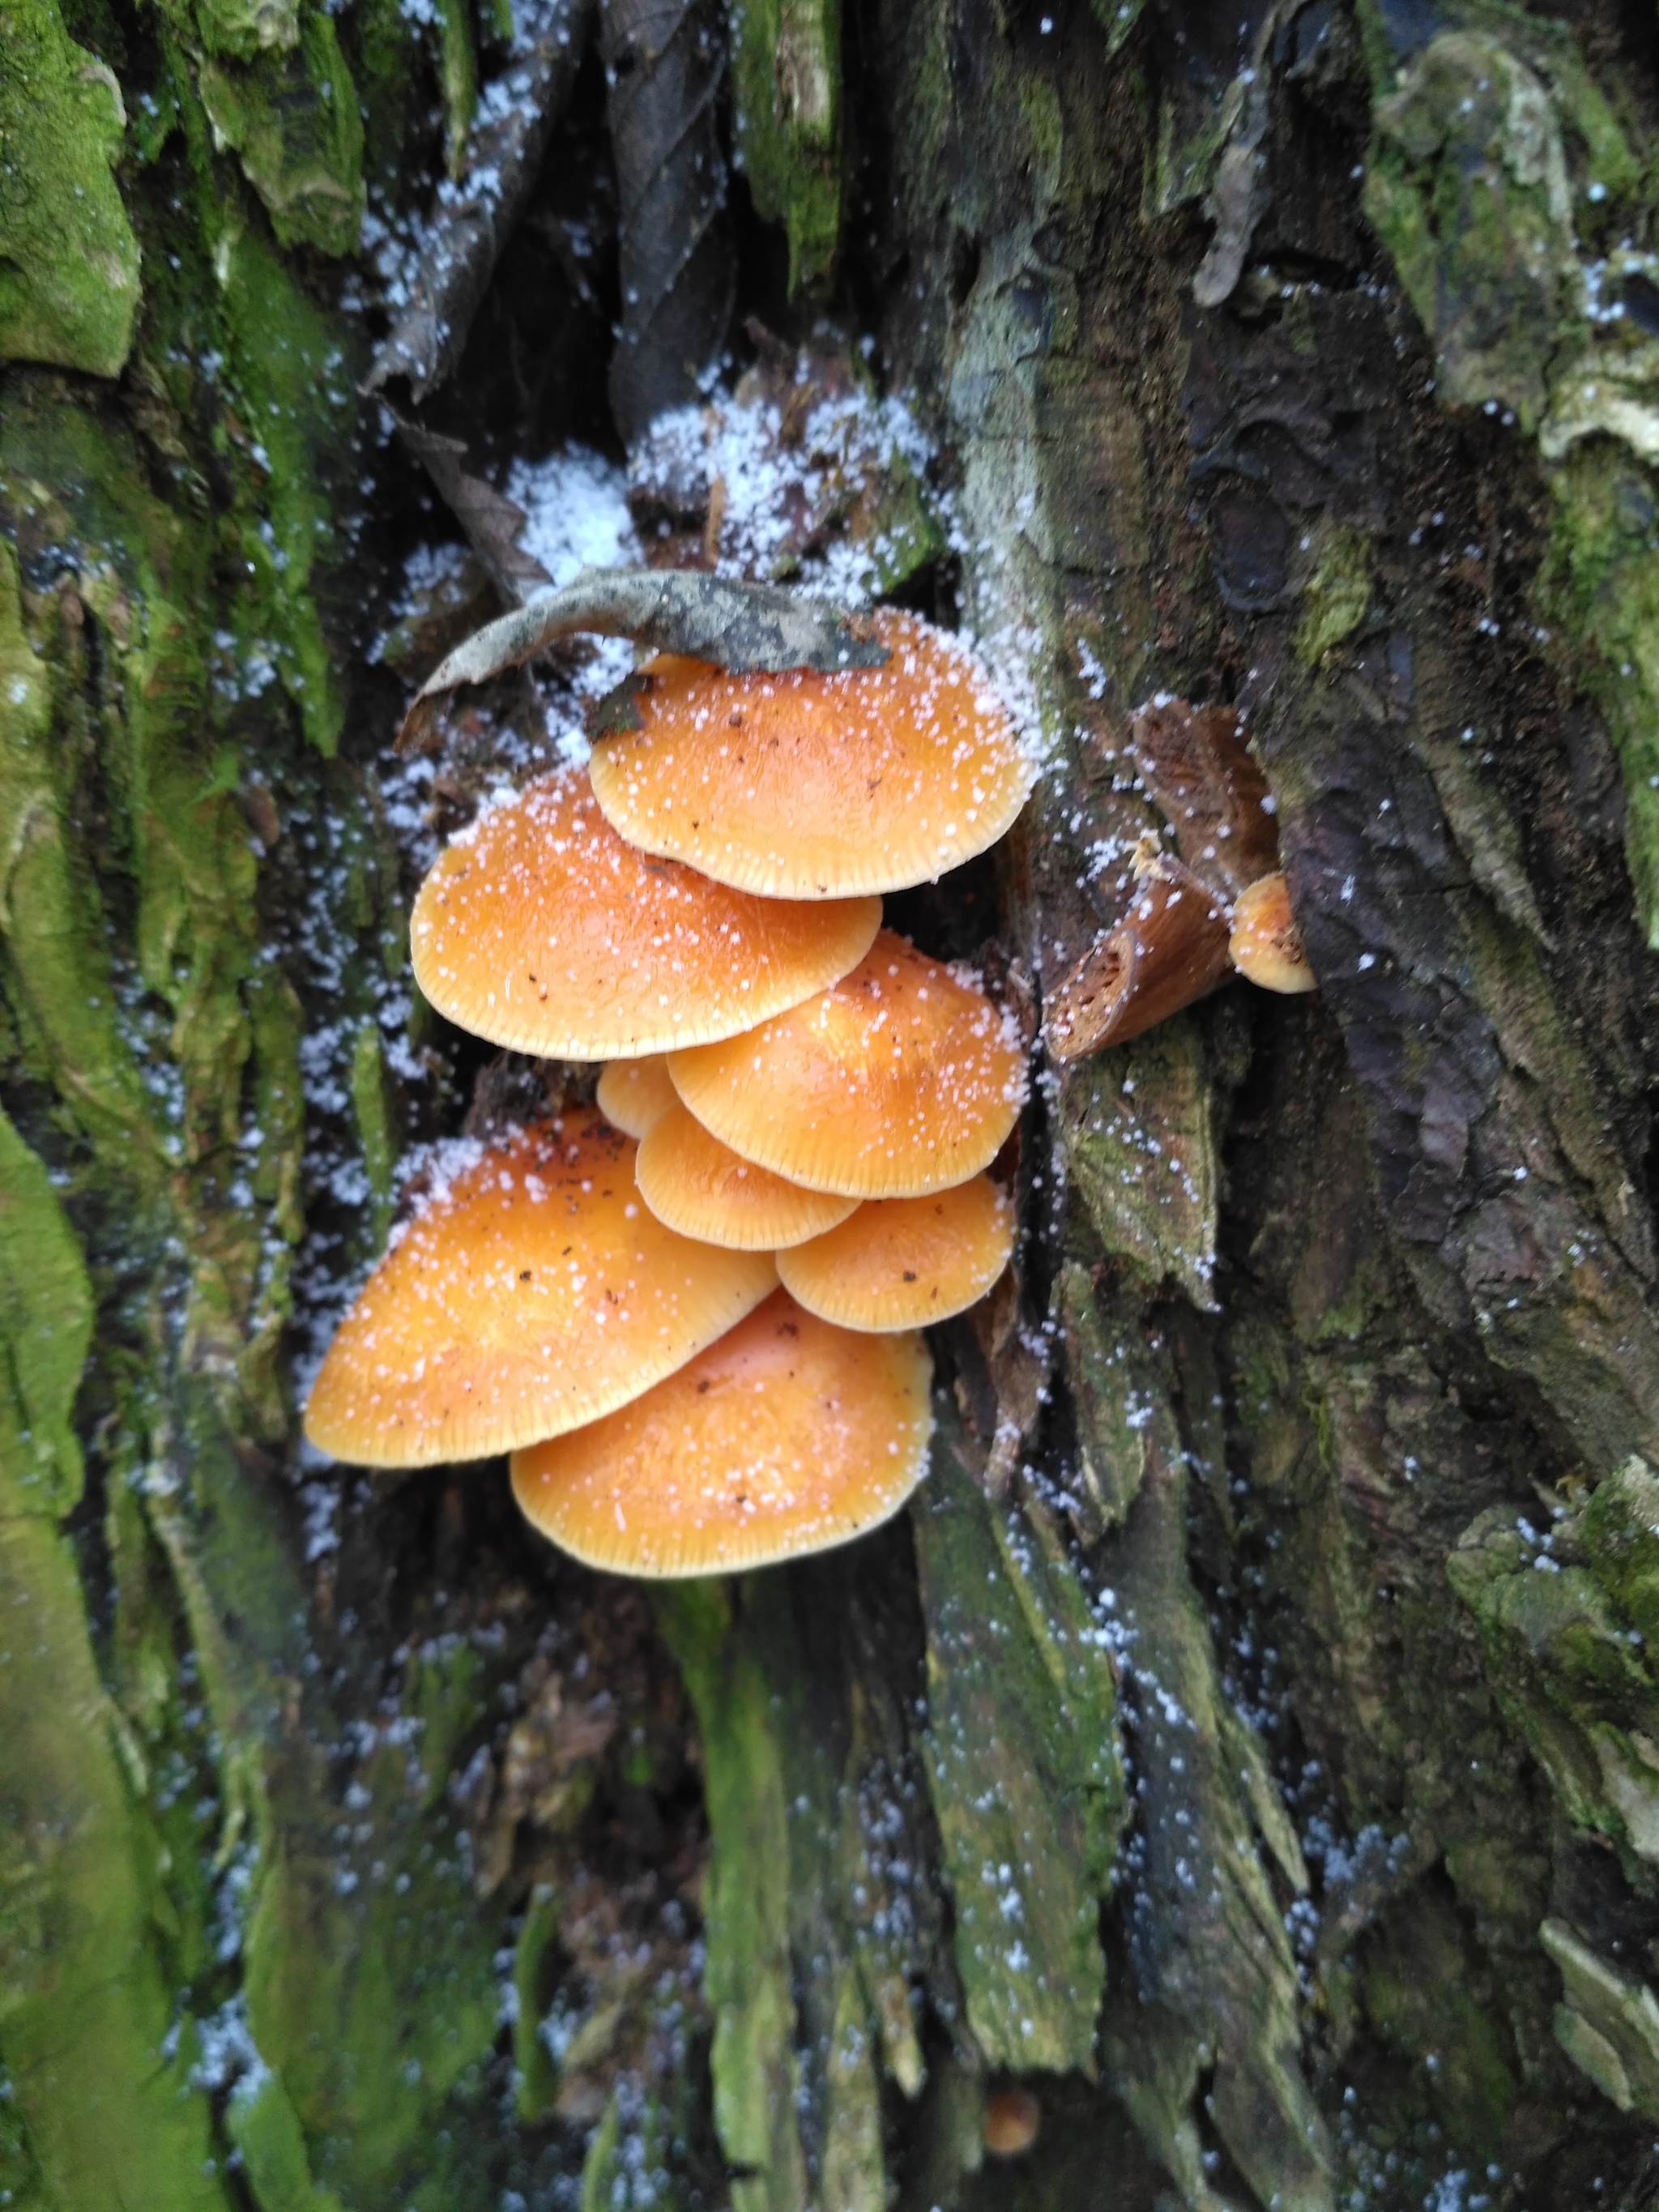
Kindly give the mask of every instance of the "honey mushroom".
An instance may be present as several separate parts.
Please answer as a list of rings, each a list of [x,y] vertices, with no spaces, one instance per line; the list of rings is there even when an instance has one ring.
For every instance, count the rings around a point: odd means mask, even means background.
[[[669,1379],[604,1419],[514,1454],[511,1477],[518,1504],[541,1534],[589,1565],[647,1577],[684,1577],[751,1568],[847,1542],[893,1516],[922,1478],[932,1429],[931,1360],[918,1334],[858,1335],[815,1318],[781,1291]]]
[[[495,1043],[543,1058],[623,1059],[731,1036],[810,997],[855,966],[867,951],[880,923],[880,901],[873,896],[811,903],[753,896],[631,848],[605,820],[580,769],[563,769],[539,778],[453,839],[423,881],[411,915],[410,940],[415,976],[428,1000],[461,1027]]]
[[[963,1311],[986,1294],[1002,1273],[1012,1252],[1015,1212],[1008,1197],[981,1174],[945,1190],[921,1197],[866,1201],[841,1225],[775,1255],[781,1282],[801,1306],[821,1318],[855,1330],[884,1332],[924,1327]]]
[[[679,860],[720,882],[765,897],[816,900],[898,890],[933,879],[989,848],[1011,827],[1035,781],[1035,766],[974,656],[955,638],[910,615],[884,609],[870,623],[889,657],[884,665],[823,673],[805,668],[746,675],[672,655],[655,658],[633,680],[630,704],[639,727],[610,732],[596,746],[589,773],[599,805],[622,836],[643,851]]]
[[[635,1060],[609,1061],[602,1067],[596,1087],[595,1104],[611,1125],[639,1140],[643,1139],[655,1121],[679,1103],[667,1071],[666,1054],[653,1054]]]
[[[645,1391],[726,1332],[775,1289],[776,1272],[769,1255],[731,1251],[675,1235],[641,1205],[634,1188],[634,1143],[592,1115],[519,1131],[493,1144],[419,1210],[381,1260],[337,1329],[309,1395],[304,1428],[313,1443],[342,1459],[372,1467],[421,1467],[499,1454],[592,1421]]]
[[[811,1191],[738,1156],[706,1130],[676,1098],[673,1107],[653,1123],[641,1144],[635,1172],[640,1194],[657,1218],[684,1235],[732,1249],[777,1251],[819,1237],[847,1218],[858,1207],[859,1200]]]
[[[1287,879],[1281,871],[1258,878],[1241,895],[1235,906],[1228,950],[1233,965],[1249,980],[1264,988],[1286,995],[1312,992],[1316,987],[1291,907]]]
[[[668,1068],[677,1092],[695,1117],[734,1152],[806,1188],[856,1199],[921,1195],[966,1180],[989,1164],[1012,1127],[1024,1097],[1024,1055],[988,997],[885,929],[858,967],[815,998],[732,1040],[672,1053]]]
[[[743,676],[663,655],[628,687],[640,726],[601,738],[590,770],[544,775],[452,840],[420,888],[410,933],[416,980],[436,1008],[477,1036],[545,1059],[603,1060],[593,1112],[514,1133],[481,1152],[416,1212],[343,1321],[312,1389],[305,1425],[319,1447],[367,1465],[418,1466],[512,1450],[514,1495],[542,1532],[590,1564],[651,1576],[727,1571],[846,1541],[896,1511],[926,1469],[932,1365],[916,1326],[963,1310],[994,1281],[1012,1249],[1012,1209],[981,1172],[1011,1131],[1024,1095],[1024,1054],[987,994],[880,927],[879,892],[932,879],[996,842],[1020,809],[1036,772],[972,656],[956,640],[905,614],[871,618],[886,662]],[[799,1255],[800,1301],[779,1287],[777,1253]]]

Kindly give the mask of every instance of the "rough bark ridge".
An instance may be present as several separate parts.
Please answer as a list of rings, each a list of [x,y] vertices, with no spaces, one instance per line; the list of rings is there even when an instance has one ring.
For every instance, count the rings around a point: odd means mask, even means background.
[[[444,252],[442,166],[459,252],[502,258],[445,416],[498,455],[547,412],[500,333],[540,327],[494,228],[489,171],[532,25],[281,0],[15,0],[0,64],[6,218],[0,345],[0,2193],[63,2212],[697,2206],[772,2212],[1055,2208],[1642,2207],[1659,2194],[1659,1474],[1651,1141],[1656,504],[1651,56],[1622,20],[1564,25],[1486,0],[1412,7],[1006,10],[982,0],[738,8],[739,149],[792,252],[788,284],[747,230],[742,297],[804,346],[752,370],[782,441],[801,437],[828,341],[790,323],[787,290],[842,267],[839,310],[933,422],[955,552],[904,469],[861,498],[915,515],[883,586],[971,619],[1043,728],[1051,763],[999,877],[896,903],[894,919],[952,957],[979,948],[994,890],[1010,994],[1037,1004],[1128,896],[1135,842],[1160,821],[1129,760],[1129,711],[1158,690],[1241,708],[1268,780],[1319,997],[1279,1002],[1237,988],[1040,1085],[1020,1145],[1021,1279],[974,1322],[940,1332],[935,1464],[910,1516],[853,1550],[771,1574],[642,1595],[554,1560],[515,1522],[499,1468],[380,1483],[306,1464],[295,1443],[295,1371],[387,1231],[405,1144],[534,1110],[580,1072],[485,1062],[408,995],[404,934],[416,857],[524,738],[523,688],[455,713],[437,762],[398,763],[391,580],[424,495],[356,400],[356,380]],[[592,59],[560,51],[543,73],[574,101],[520,228],[554,244],[573,318],[609,250],[549,195],[606,101]],[[983,2159],[987,2096],[1014,2081],[1038,2090],[1042,2131],[1017,2164]],[[720,546],[714,486],[662,488],[672,557]],[[491,606],[463,583],[419,621],[422,676]],[[709,170],[648,241],[624,179],[622,252],[702,234]]]

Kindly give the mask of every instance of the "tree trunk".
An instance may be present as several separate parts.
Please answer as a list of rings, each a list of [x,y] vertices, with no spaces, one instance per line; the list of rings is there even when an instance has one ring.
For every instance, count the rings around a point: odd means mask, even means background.
[[[619,452],[605,381],[640,185],[614,188],[590,13],[372,0],[0,0],[0,2203],[76,2212],[695,2206],[753,2212],[1640,2207],[1659,2190],[1659,1341],[1650,1116],[1659,916],[1659,258],[1651,253],[1659,52],[1647,21],[1589,0],[1572,25],[1493,0],[1014,9],[962,0],[732,1],[724,133],[743,355],[786,446],[793,379],[847,392],[868,362],[926,428],[837,491],[850,536],[884,516],[877,583],[974,632],[1047,754],[1027,817],[990,864],[889,909],[934,951],[987,959],[1034,1016],[1129,896],[1136,841],[1167,826],[1134,767],[1133,710],[1155,695],[1236,706],[1267,779],[1316,995],[1280,1000],[1234,983],[1134,1041],[1036,1074],[1020,1138],[1018,1279],[934,1340],[937,1428],[929,1477],[908,1515],[855,1547],[782,1570],[648,1590],[576,1569],[520,1524],[500,1462],[392,1480],[318,1463],[297,1441],[304,1376],[399,1204],[398,1156],[584,1079],[485,1057],[411,995],[404,930],[422,860],[542,724],[523,683],[452,714],[436,769],[390,753],[410,668],[494,611],[482,572],[450,564],[410,614],[404,556],[456,535],[361,388],[432,244],[466,238],[465,282],[380,356],[489,472],[569,439]],[[719,548],[726,481],[659,514],[677,558]],[[683,217],[727,252],[714,196]]]

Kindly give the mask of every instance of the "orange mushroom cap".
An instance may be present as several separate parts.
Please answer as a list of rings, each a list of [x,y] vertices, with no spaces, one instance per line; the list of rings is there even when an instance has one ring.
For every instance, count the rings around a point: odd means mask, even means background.
[[[953,635],[890,609],[872,617],[873,629],[890,653],[885,665],[826,674],[803,669],[763,674],[736,674],[701,661],[661,655],[641,671],[635,702],[641,727],[606,735],[590,764],[593,790],[607,817],[633,845],[687,862],[723,882],[764,896],[817,899],[895,890],[933,879],[993,845],[1013,823],[1035,780],[1036,768],[974,656]]]
[[[998,2158],[1011,2158],[1023,2154],[1035,2142],[1041,2130],[1042,2108],[1035,2094],[1020,2087],[995,2092],[987,2101],[982,2121],[982,2141],[987,2150]]]
[[[537,780],[510,800],[487,811],[446,848],[422,885],[410,922],[414,974],[428,1000],[462,1027],[497,1044],[539,1056],[588,1060],[633,1056],[731,1036],[811,996],[855,965],[868,949],[880,921],[879,901],[870,897],[811,904],[749,896],[671,861],[654,860],[627,845],[601,815],[582,770],[562,769]]]
[[[1312,992],[1316,986],[1291,910],[1286,878],[1280,871],[1259,878],[1241,894],[1234,908],[1228,951],[1234,965],[1247,979],[1268,990],[1287,994]]]
[[[732,1041],[674,1052],[668,1061],[674,1086],[694,1115],[734,1152],[807,1188],[860,1198],[920,1195],[965,1180],[988,1165],[1014,1125],[1024,1095],[1025,1066],[1019,1044],[987,994],[884,929],[859,967],[816,998]]]
[[[649,1389],[755,1308],[776,1285],[770,1257],[726,1251],[675,1236],[640,1202],[634,1187],[635,1145],[592,1114],[515,1133],[482,1152],[418,1212],[376,1268],[339,1327],[312,1389],[304,1425],[313,1443],[356,1464],[412,1467],[485,1456],[592,1421]]]
[[[642,1139],[654,1122],[679,1103],[668,1073],[665,1054],[653,1054],[637,1059],[609,1061],[602,1069],[596,1086],[595,1103],[612,1126],[637,1139]]]
[[[894,1515],[924,1474],[932,1425],[930,1358],[919,1335],[859,1336],[814,1318],[781,1291],[665,1382],[604,1420],[514,1454],[512,1483],[520,1507],[541,1534],[592,1566],[662,1579],[745,1569],[848,1542]]]
[[[656,1217],[683,1235],[739,1250],[775,1250],[817,1238],[858,1209],[858,1200],[809,1190],[742,1158],[714,1137],[677,1099],[672,1109],[653,1124],[641,1144],[635,1170],[640,1194]]]
[[[1001,1273],[1012,1249],[1015,1212],[1006,1196],[983,1174],[924,1197],[867,1201],[839,1226],[777,1256],[780,1279],[801,1306],[822,1318],[854,1329],[883,1332],[927,1326],[969,1308],[986,1293]]]

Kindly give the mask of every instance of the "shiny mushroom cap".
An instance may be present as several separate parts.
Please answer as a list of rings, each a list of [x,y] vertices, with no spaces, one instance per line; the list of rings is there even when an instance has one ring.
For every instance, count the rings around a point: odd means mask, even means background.
[[[640,1146],[635,1171],[640,1194],[658,1218],[683,1235],[738,1250],[775,1250],[817,1238],[857,1210],[859,1201],[805,1189],[734,1153],[702,1126],[677,1099],[670,1111],[653,1124]]]
[[[642,670],[634,702],[641,727],[607,735],[596,748],[590,771],[599,805],[624,837],[646,851],[676,858],[741,890],[773,897],[813,900],[895,890],[933,879],[991,846],[1012,825],[1035,778],[1035,767],[975,657],[955,638],[909,615],[884,610],[872,619],[890,658],[881,668],[738,675],[699,661],[662,656]]]
[[[668,1073],[665,1054],[653,1054],[638,1059],[610,1061],[601,1070],[595,1092],[595,1104],[612,1126],[635,1139],[643,1139],[654,1122],[679,1103]]]
[[[808,1316],[781,1291],[666,1382],[601,1421],[514,1454],[511,1468],[514,1497],[540,1533],[591,1565],[645,1577],[674,1577],[742,1570],[842,1544],[881,1523],[898,1510],[923,1475],[932,1426],[930,1358],[919,1335],[856,1335]]]
[[[1261,878],[1241,894],[1234,908],[1228,951],[1235,967],[1250,981],[1275,993],[1294,994],[1311,992],[1317,988],[1292,914],[1285,875],[1278,872]]]
[[[1024,1096],[1025,1064],[1018,1038],[985,993],[884,929],[858,968],[814,999],[738,1038],[672,1054],[669,1071],[680,1097],[698,1121],[739,1155],[810,1189],[860,1198],[921,1195],[963,1181],[988,1165],[1012,1127]]]
[[[1014,1224],[1013,1206],[987,1176],[982,1176],[925,1197],[868,1201],[836,1228],[777,1256],[780,1280],[806,1310],[848,1328],[882,1332],[927,1326],[967,1309],[986,1293],[1000,1276],[1012,1250]]]
[[[747,896],[674,862],[653,859],[626,844],[602,816],[582,770],[562,769],[537,780],[511,799],[488,810],[448,845],[421,886],[410,922],[414,973],[428,1000],[462,1028],[500,1045],[541,1057],[593,1060],[631,1057],[731,1036],[811,996],[857,964],[880,924],[879,902],[873,896],[810,904]]]
[[[362,1465],[413,1467],[485,1456],[592,1421],[652,1387],[754,1309],[776,1285],[771,1259],[693,1243],[663,1227],[641,1202],[634,1186],[635,1145],[593,1114],[524,1130],[480,1150],[423,1205],[380,1263],[337,1329],[311,1392],[304,1425],[312,1443],[338,1458]]]

